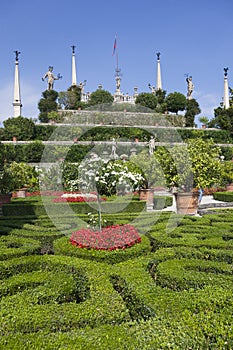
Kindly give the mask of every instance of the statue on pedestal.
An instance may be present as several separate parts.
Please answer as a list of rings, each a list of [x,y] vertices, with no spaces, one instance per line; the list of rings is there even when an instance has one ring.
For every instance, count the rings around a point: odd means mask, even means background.
[[[59,72],[57,76],[56,77],[53,73],[53,67],[51,66],[49,66],[49,69],[47,73],[45,73],[45,74],[42,78],[43,81],[47,78],[48,85],[47,90],[53,90],[54,82],[54,80],[58,80],[63,78],[62,77]]]
[[[155,146],[155,139],[152,135],[151,138],[148,144],[149,144],[149,152],[150,156],[152,156],[154,152]]]
[[[194,89],[194,85],[192,81],[192,76],[188,76],[188,74],[186,78],[187,86],[187,99],[190,99],[188,100],[192,99],[192,93]]]
[[[111,157],[115,159],[119,158],[118,157],[116,153],[117,145],[115,138],[114,139],[113,137],[112,142]]]

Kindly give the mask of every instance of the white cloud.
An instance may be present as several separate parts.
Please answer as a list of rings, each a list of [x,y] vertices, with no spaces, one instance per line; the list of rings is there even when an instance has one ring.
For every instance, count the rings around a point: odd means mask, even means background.
[[[214,109],[218,107],[219,106],[221,101],[220,101],[219,97],[216,93],[212,93],[204,94],[200,91],[201,92],[196,92],[194,95],[194,97],[197,101],[198,102],[201,109],[201,111],[200,115],[205,116],[211,119],[214,117]]]

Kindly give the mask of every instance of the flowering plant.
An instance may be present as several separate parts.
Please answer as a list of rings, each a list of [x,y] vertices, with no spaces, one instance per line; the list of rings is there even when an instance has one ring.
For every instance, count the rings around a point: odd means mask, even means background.
[[[110,161],[100,170],[96,174],[95,180],[99,193],[104,194],[109,196],[114,195],[119,191],[123,193],[133,191],[140,188],[145,182],[145,178],[144,178],[141,170],[134,164],[130,162],[126,162],[118,160],[116,161]]]
[[[141,242],[141,238],[139,234],[135,228],[128,224],[123,225],[114,225],[103,228],[101,231],[94,231],[90,229],[84,228],[78,231],[72,233],[70,240],[71,244],[79,248],[84,248],[100,250],[108,250],[125,249],[134,245]]]
[[[73,193],[68,192],[61,194],[58,198],[54,198],[53,201],[54,202],[60,202],[58,203],[65,202],[93,202],[97,201],[97,195],[94,193],[85,193],[75,192]],[[102,197],[101,200],[105,200],[107,199]]]

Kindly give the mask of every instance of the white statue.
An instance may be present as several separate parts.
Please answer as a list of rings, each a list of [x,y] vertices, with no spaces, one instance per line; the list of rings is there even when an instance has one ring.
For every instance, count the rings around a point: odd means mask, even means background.
[[[155,147],[155,140],[153,136],[151,136],[151,138],[148,144],[149,144],[149,154],[152,155],[153,155]]]
[[[112,144],[111,157],[113,157],[115,159],[118,157],[116,153],[117,145],[115,138],[112,139]]]
[[[151,91],[152,94],[156,94],[156,88],[149,83],[148,86]]]
[[[192,93],[194,89],[194,85],[192,81],[192,76],[187,77],[189,76],[187,76],[186,80],[187,84],[187,89],[188,89],[187,93],[187,97],[188,99],[192,99]]]
[[[85,82],[80,82],[79,85],[79,87],[81,91],[81,93],[84,93],[84,88],[86,85],[86,80],[83,81]]]
[[[54,76],[53,71],[53,67],[51,66],[49,66],[49,68],[48,72],[44,75],[42,79],[44,81],[47,77],[48,86],[47,90],[53,90],[54,80],[58,80],[62,78],[59,73],[58,76]]]

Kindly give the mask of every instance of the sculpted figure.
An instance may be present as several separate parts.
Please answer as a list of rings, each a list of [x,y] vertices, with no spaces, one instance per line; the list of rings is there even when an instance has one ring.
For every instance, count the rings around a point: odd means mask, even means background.
[[[187,90],[187,97],[188,99],[192,99],[192,93],[194,89],[194,86],[192,81],[192,77],[190,76],[186,78],[188,92]]]
[[[155,147],[155,140],[153,136],[151,136],[151,138],[149,142],[149,154],[152,155],[153,155],[153,154]]]
[[[53,67],[51,66],[49,66],[49,69],[47,73],[46,72],[42,79],[44,81],[47,77],[47,81],[48,85],[47,90],[53,90],[54,82],[54,80],[58,80],[62,78],[59,73],[58,76],[55,76],[53,73]]]

